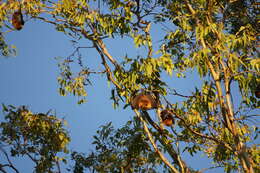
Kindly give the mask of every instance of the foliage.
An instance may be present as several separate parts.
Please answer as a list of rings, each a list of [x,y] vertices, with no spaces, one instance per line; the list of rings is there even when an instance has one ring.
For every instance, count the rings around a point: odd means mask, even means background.
[[[93,143],[95,146],[95,151],[91,153],[86,156],[83,154],[76,152],[72,153],[72,157],[76,162],[74,169],[75,173],[82,173],[85,167],[91,170],[95,170],[98,172],[159,172],[158,166],[159,166],[161,162],[156,153],[152,151],[147,138],[144,134],[142,129],[138,120],[134,120],[132,121],[128,121],[122,128],[115,130],[112,125],[111,122],[103,126],[97,131],[97,135],[95,135]]]
[[[57,153],[68,153],[67,145],[70,140],[67,132],[64,128],[64,121],[56,118],[55,116],[41,113],[34,114],[30,111],[24,106],[19,107],[21,108],[16,108],[11,105],[7,107],[3,104],[3,108],[5,115],[5,121],[0,124],[1,133],[0,137],[1,141],[1,145],[6,146],[7,145],[12,157],[23,156],[28,156],[35,164],[35,172],[53,172],[54,168],[53,167],[61,161],[66,161],[63,157],[59,157]],[[1,150],[6,153],[5,149],[1,146]]]
[[[260,83],[260,65],[258,45],[259,41],[259,29],[257,1],[253,0],[210,0],[176,1],[158,0],[109,0],[103,1],[103,8],[99,9],[100,3],[95,1],[75,0],[47,1],[32,0],[28,1],[12,1],[2,2],[0,8],[0,25],[3,31],[9,29],[10,15],[19,8],[30,17],[54,25],[57,30],[71,37],[74,44],[78,46],[69,58],[65,58],[59,65],[61,72],[58,81],[61,95],[72,94],[81,98],[78,103],[84,103],[87,94],[86,86],[91,84],[90,77],[94,74],[106,74],[108,82],[113,84],[111,99],[115,102],[115,107],[120,104],[128,106],[133,95],[142,90],[159,93],[161,100],[161,105],[156,111],[159,121],[154,122],[147,120],[150,113],[134,110],[137,118],[131,126],[126,126],[115,131],[110,124],[102,127],[95,138],[96,151],[87,156],[76,152],[72,153],[72,159],[76,161],[74,172],[82,172],[86,167],[98,172],[125,172],[135,172],[144,171],[147,166],[156,169],[158,165],[167,167],[171,172],[192,172],[193,170],[182,158],[182,153],[187,151],[193,157],[199,150],[215,161],[214,166],[223,167],[226,172],[236,171],[253,172],[259,170],[259,147],[255,143],[259,131],[254,122],[257,116],[257,110],[260,106],[260,100],[255,94],[258,90]],[[117,37],[123,38],[130,37],[137,50],[142,50],[137,57],[127,54],[122,58],[116,58],[111,55],[105,43]],[[199,88],[195,88],[189,96],[178,92],[169,81],[165,80],[165,76],[183,78],[190,73],[199,76],[202,84]],[[80,54],[80,49],[95,49],[105,71],[91,71],[89,67]],[[169,109],[174,113],[175,125],[171,130],[158,130],[154,123],[164,129],[163,125],[160,121],[160,113],[161,109]],[[50,148],[40,157],[54,157],[47,155],[53,152],[66,151],[65,146],[69,140],[66,133],[61,132],[66,143],[57,138],[48,138],[59,143],[58,148]],[[34,145],[40,147],[47,138],[39,138],[37,128],[43,124],[35,124],[35,128],[30,134],[31,146],[34,150]],[[25,135],[19,121],[14,136],[3,130],[6,142],[19,139]],[[0,49],[7,56],[8,47],[3,38],[7,32],[2,32]],[[73,57],[78,59],[79,71],[75,72],[72,67],[75,63]],[[9,107],[8,111],[14,111],[9,116],[20,115],[19,111]],[[173,96],[178,96],[183,101],[177,102],[171,102]],[[47,166],[39,168],[39,171],[52,169],[49,162]],[[160,34],[161,41],[155,45],[156,34]],[[88,40],[85,46],[80,45],[80,40]],[[123,165],[128,166],[129,154],[131,159],[130,167],[126,169]],[[234,102],[233,96],[239,94],[240,98]],[[0,125],[4,129],[12,128],[4,124]],[[51,121],[47,129],[56,124]],[[25,113],[30,117],[34,117],[33,113]],[[7,124],[14,120],[7,118]],[[153,163],[149,158],[157,158]],[[157,29],[156,33],[152,32],[153,27]],[[149,141],[144,140],[146,135]]]

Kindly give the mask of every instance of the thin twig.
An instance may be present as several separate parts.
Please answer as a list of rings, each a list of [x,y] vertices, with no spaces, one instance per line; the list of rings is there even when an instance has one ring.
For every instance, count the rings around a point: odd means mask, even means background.
[[[204,168],[199,171],[198,172],[198,173],[202,173],[208,170],[209,170],[217,168],[221,168],[221,166],[212,166],[214,167]]]
[[[19,171],[15,168],[10,159],[6,151],[1,147],[0,148],[1,152],[2,151],[6,158],[9,164],[8,163],[8,167],[12,168],[16,173],[19,173]],[[7,166],[7,165],[6,164],[6,166]]]
[[[194,134],[203,138],[205,138],[215,142],[219,144],[221,144],[225,146],[225,147],[231,151],[235,151],[234,150],[232,147],[221,141],[216,138],[202,134],[192,129],[182,117],[175,112],[174,111],[174,115],[183,122],[185,126],[188,130]]]
[[[0,164],[0,171],[4,173],[7,173],[3,168],[6,166],[10,167],[8,166],[10,165],[6,164],[4,165]]]
[[[178,93],[175,89],[170,89],[169,87],[169,90],[173,93],[170,93],[170,94],[182,97],[189,98],[195,97],[193,96],[186,96]]]
[[[56,160],[56,164],[58,169],[58,173],[61,173],[61,170],[59,162]]]
[[[84,47],[80,46],[81,47],[78,47],[74,50],[72,54],[67,57],[71,57],[75,55],[79,50],[80,49],[90,48],[94,48],[94,46],[88,46]]]

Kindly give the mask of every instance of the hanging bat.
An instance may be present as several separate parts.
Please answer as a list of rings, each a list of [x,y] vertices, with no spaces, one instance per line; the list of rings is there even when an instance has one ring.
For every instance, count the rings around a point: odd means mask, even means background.
[[[12,23],[13,27],[17,30],[21,30],[23,27],[24,23],[23,16],[21,10],[21,9],[15,12],[14,13],[12,16]]]
[[[147,110],[154,109],[158,108],[159,104],[158,98],[154,94],[150,93],[147,93],[143,92],[139,94],[132,99],[131,102],[132,109],[136,109]]]
[[[163,124],[167,126],[171,126],[174,122],[173,116],[173,112],[169,111],[171,110],[166,109],[164,110],[160,113],[160,114]]]

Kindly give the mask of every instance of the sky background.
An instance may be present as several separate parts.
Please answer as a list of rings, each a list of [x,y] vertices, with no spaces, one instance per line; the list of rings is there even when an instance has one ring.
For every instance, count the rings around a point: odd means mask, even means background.
[[[81,105],[77,105],[77,97],[69,96],[64,97],[59,95],[57,78],[59,75],[58,61],[54,57],[66,57],[72,53],[74,49],[68,37],[62,33],[56,31],[52,25],[33,20],[29,20],[21,31],[12,31],[5,36],[8,43],[16,45],[18,52],[17,57],[0,58],[0,76],[1,80],[0,91],[0,103],[9,104],[16,106],[27,105],[32,112],[41,112],[45,113],[50,109],[54,110],[59,118],[64,118],[68,123],[68,128],[71,138],[70,149],[87,153],[94,149],[92,143],[92,137],[101,125],[103,125],[111,121],[115,127],[121,127],[135,115],[129,106],[126,110],[122,109],[122,104],[117,110],[113,109],[112,104],[113,103],[110,99],[110,88],[106,80],[106,76],[95,76],[92,81],[93,85],[87,87],[88,96],[87,97],[87,102]],[[134,50],[133,43],[129,38],[125,40],[117,39],[107,43],[108,48],[112,56],[117,57],[122,57],[127,54],[130,55],[136,55],[142,53],[142,50]],[[198,76],[193,75],[185,79],[178,79],[174,76],[167,79],[177,90],[186,94],[190,94],[195,85],[200,86]],[[195,168],[203,168],[209,166],[209,162],[206,158],[196,157],[192,158],[184,153],[184,159],[188,164]],[[91,66],[103,69],[99,63],[100,61],[94,52],[88,49],[84,51],[83,58]],[[17,168],[23,173],[32,171],[32,165],[25,158],[13,160],[17,163]],[[155,43],[162,39],[157,31],[158,27],[152,27],[155,38]],[[173,103],[179,100],[177,98],[172,98]],[[1,113],[0,120],[3,120],[3,114]],[[217,170],[206,172],[218,172]],[[90,45],[81,45],[85,47]],[[0,156],[0,163],[2,158]]]

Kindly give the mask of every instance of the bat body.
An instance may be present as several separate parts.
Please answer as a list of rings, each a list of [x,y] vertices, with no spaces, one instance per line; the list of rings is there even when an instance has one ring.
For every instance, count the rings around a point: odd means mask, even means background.
[[[24,23],[23,16],[21,12],[21,10],[14,12],[13,16],[12,17],[12,23],[13,27],[17,30],[21,30],[23,27]]]
[[[165,109],[167,110],[163,110],[160,115],[162,120],[163,124],[167,126],[171,126],[174,122],[173,115],[172,116],[173,113],[169,110]]]
[[[158,108],[158,102],[155,96],[151,94],[141,93],[140,93],[131,100],[131,105],[133,109],[137,109],[146,110],[154,109]]]

